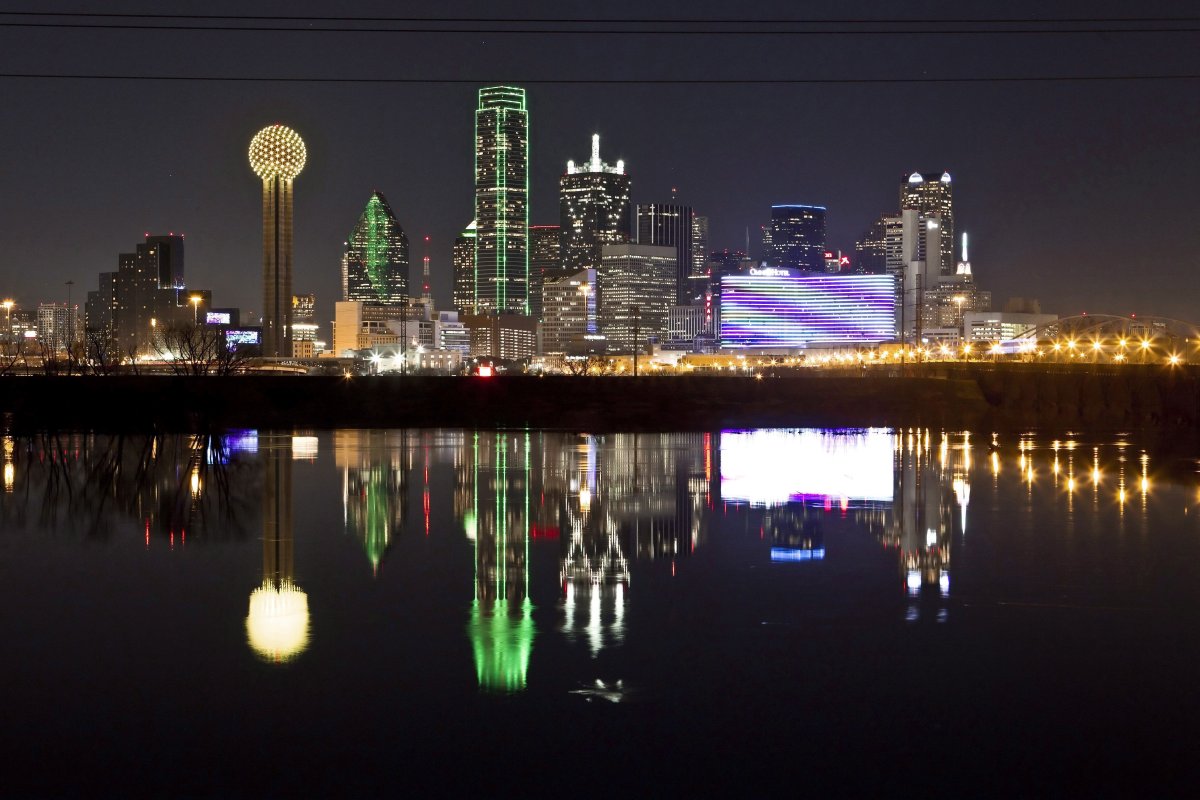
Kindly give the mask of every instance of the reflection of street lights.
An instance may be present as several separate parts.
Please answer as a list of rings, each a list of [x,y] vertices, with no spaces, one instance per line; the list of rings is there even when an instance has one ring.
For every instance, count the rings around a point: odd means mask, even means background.
[[[190,295],[189,302],[193,305],[194,311],[194,325],[198,325],[198,307],[202,299],[200,295]]]

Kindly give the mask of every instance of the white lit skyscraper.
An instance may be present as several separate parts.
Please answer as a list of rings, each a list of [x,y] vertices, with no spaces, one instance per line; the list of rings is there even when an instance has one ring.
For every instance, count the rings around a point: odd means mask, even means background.
[[[927,216],[939,215],[940,219],[940,238],[938,259],[939,273],[944,276],[955,274],[954,248],[955,250],[952,186],[951,176],[948,172],[927,174],[915,172],[901,179],[899,192],[900,210],[914,209]]]
[[[629,210],[630,180],[622,160],[611,166],[600,159],[599,134],[592,136],[591,157],[580,165],[568,160],[566,171],[560,179],[560,256],[563,269],[576,270],[598,267],[602,245],[629,242],[631,233]]]

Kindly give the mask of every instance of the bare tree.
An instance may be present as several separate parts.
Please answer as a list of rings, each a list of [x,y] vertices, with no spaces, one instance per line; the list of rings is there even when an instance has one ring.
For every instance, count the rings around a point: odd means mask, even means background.
[[[175,373],[181,375],[207,375],[222,376],[244,371],[248,365],[251,357],[243,350],[232,348],[227,344],[223,329],[212,326],[182,325],[172,325],[165,328],[156,346],[161,356],[170,362]]]
[[[120,371],[121,361],[121,350],[118,343],[104,331],[89,330],[86,334],[81,362],[84,371],[96,375],[111,375]]]
[[[25,366],[25,341],[22,337],[18,339],[0,344],[0,375],[9,375],[16,371],[18,364]]]

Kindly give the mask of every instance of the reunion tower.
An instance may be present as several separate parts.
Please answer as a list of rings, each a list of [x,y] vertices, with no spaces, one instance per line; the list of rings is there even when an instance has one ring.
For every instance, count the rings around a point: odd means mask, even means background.
[[[264,357],[291,357],[293,238],[293,182],[306,163],[306,148],[300,136],[293,130],[280,123],[263,128],[252,139],[249,150],[249,161],[254,172],[262,179],[263,237],[263,276],[264,300],[262,350]]]

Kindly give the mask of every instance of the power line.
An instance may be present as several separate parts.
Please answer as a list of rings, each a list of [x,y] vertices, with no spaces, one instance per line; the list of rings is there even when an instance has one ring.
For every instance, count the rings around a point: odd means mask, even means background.
[[[853,85],[932,84],[1148,82],[1160,81],[1171,82],[1200,80],[1200,74],[1085,75],[855,78],[729,78],[707,79],[665,78],[569,78],[505,80],[473,78],[288,77],[280,76],[212,76],[37,73],[0,73],[0,79],[113,81],[207,82],[345,84],[476,85],[741,85]]]
[[[211,32],[397,34],[436,35],[536,35],[589,36],[595,35],[736,37],[745,36],[869,36],[968,36],[1142,34],[1192,34],[1200,32],[1198,27],[1134,27],[1034,28],[847,28],[835,29],[757,28],[717,29],[615,28],[542,27],[530,28],[498,27],[389,27],[240,25],[136,23],[50,22],[18,22],[0,21],[0,28],[68,30]]]
[[[1103,24],[1200,22],[1199,16],[1124,17],[1066,17],[904,18],[769,18],[639,17],[622,18],[544,17],[428,17],[324,15],[178,14],[121,12],[22,11],[0,11],[0,16],[20,16],[24,17],[213,20],[381,22],[425,23],[568,24],[870,24]]]

